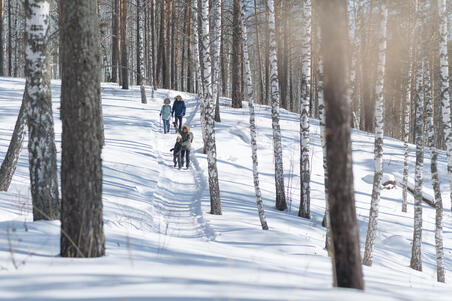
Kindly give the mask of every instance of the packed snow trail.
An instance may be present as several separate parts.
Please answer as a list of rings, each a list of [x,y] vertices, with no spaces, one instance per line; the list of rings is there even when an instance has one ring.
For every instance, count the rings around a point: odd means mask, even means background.
[[[189,170],[174,168],[173,161],[173,154],[169,150],[175,142],[177,135],[171,133],[175,132],[172,124],[170,134],[163,134],[155,131],[155,126],[150,127],[152,132],[150,136],[154,138],[155,148],[160,172],[156,189],[151,200],[155,209],[157,231],[162,234],[179,237],[188,238],[202,238],[207,240],[211,240],[215,238],[215,234],[205,221],[201,208],[201,198],[206,186],[205,178],[203,177],[203,173],[200,169],[193,148],[190,155],[191,163]],[[193,97],[184,99],[187,107],[188,118],[184,118],[185,124],[189,125],[197,112],[199,107],[199,102]],[[151,123],[155,123],[159,116],[151,116]]]

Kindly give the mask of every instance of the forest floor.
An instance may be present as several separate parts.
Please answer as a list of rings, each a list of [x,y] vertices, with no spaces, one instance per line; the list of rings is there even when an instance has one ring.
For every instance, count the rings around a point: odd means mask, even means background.
[[[325,206],[322,161],[318,120],[311,121],[312,171],[311,190],[312,216],[310,220],[297,217],[299,198],[299,119],[297,114],[281,110],[281,123],[285,173],[289,210],[281,212],[274,209],[274,187],[271,118],[270,107],[256,106],[260,179],[269,231],[261,230],[256,208],[249,141],[248,108],[232,109],[227,99],[222,99],[221,114],[222,122],[216,125],[218,161],[223,216],[209,215],[209,190],[207,180],[206,156],[201,153],[202,143],[198,102],[195,95],[167,90],[157,90],[153,100],[148,92],[148,104],[140,104],[140,89],[122,90],[115,84],[102,84],[102,93],[106,143],[103,152],[104,223],[107,253],[105,257],[93,259],[69,259],[59,257],[59,222],[32,222],[27,150],[25,146],[9,191],[0,193],[0,299],[15,300],[254,300],[399,300],[450,300],[452,291],[452,227],[445,154],[441,152],[439,166],[445,203],[444,230],[446,284],[436,283],[434,236],[434,210],[424,204],[423,221],[423,273],[409,268],[413,222],[413,197],[409,195],[408,213],[401,213],[401,188],[383,190],[373,267],[364,267],[366,292],[332,288],[332,263],[324,250],[325,230],[321,225]],[[174,169],[170,151],[177,137],[174,131],[164,136],[159,117],[159,111],[165,97],[173,98],[179,93],[187,102],[187,118],[195,137],[192,153],[192,164],[189,170]],[[373,169],[373,135],[354,130],[353,135],[353,152],[356,202],[362,250],[367,229]],[[0,78],[0,158],[4,158],[20,105],[24,86],[23,79]],[[387,138],[384,142],[384,170],[400,181],[403,168],[403,144],[398,140]],[[59,115],[60,82],[52,81],[57,149],[61,150],[61,123]],[[427,153],[424,174],[426,192],[432,195],[429,158]],[[414,175],[415,147],[410,145],[410,178]]]

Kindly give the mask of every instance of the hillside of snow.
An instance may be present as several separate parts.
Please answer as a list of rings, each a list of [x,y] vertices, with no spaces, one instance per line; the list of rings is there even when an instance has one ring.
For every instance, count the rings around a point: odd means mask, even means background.
[[[102,84],[102,95],[106,142],[103,152],[103,198],[107,256],[94,259],[69,259],[59,257],[59,222],[33,222],[29,189],[28,155],[25,142],[21,157],[9,191],[0,193],[0,299],[14,300],[250,300],[366,300],[449,300],[452,293],[452,227],[445,154],[440,152],[439,165],[445,211],[444,218],[444,235],[446,284],[436,283],[434,236],[434,210],[424,204],[423,221],[423,273],[409,268],[413,222],[413,196],[409,195],[408,213],[401,213],[401,188],[383,190],[373,267],[364,267],[366,292],[332,288],[332,264],[324,248],[325,230],[321,225],[325,206],[323,181],[322,152],[320,146],[318,121],[312,119],[311,128],[312,162],[311,197],[312,220],[297,218],[299,197],[299,119],[297,114],[281,110],[281,122],[286,186],[290,209],[285,212],[274,210],[274,188],[271,116],[269,106],[256,106],[260,179],[266,213],[270,231],[261,230],[256,208],[251,166],[251,150],[249,145],[248,108],[231,109],[227,99],[222,100],[221,123],[216,124],[218,163],[223,216],[210,216],[209,192],[207,180],[206,156],[201,153],[202,144],[198,102],[195,95],[167,90],[157,90],[152,100],[148,91],[148,104],[140,104],[140,89],[122,90],[115,84]],[[173,131],[165,136],[158,116],[164,97],[173,97],[180,94],[187,103],[187,120],[194,134],[191,169],[187,170],[174,170],[171,151],[177,136]],[[368,177],[373,173],[373,134],[353,131],[353,153],[356,201],[362,252],[366,233],[372,184]],[[0,161],[4,158],[19,109],[24,87],[23,79],[0,78]],[[403,146],[400,141],[387,138],[384,142],[384,171],[400,180],[403,168]],[[58,160],[60,164],[61,136],[61,122],[59,116],[60,82],[54,80],[52,87]],[[429,160],[427,153],[424,175],[426,192],[432,195]],[[414,146],[410,147],[410,177],[413,182],[415,155]]]

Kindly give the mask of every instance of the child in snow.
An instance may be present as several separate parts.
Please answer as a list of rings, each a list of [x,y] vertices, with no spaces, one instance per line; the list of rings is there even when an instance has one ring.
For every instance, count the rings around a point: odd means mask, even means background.
[[[170,105],[171,102],[169,98],[167,98],[164,100],[164,104],[161,109],[160,114],[161,117],[163,121],[164,131],[165,134],[170,132],[170,125],[171,111],[172,109]]]
[[[178,166],[178,167],[180,170],[182,165],[181,158],[181,153],[182,149],[181,138],[182,137],[178,136],[176,142],[174,146],[170,151],[174,152],[173,153],[173,157],[174,167]]]
[[[188,125],[184,125],[179,133],[181,134],[181,153],[182,167],[184,164],[184,158],[186,163],[186,167],[188,170],[190,163],[190,154],[191,146],[194,137],[192,131],[191,133],[190,128]]]

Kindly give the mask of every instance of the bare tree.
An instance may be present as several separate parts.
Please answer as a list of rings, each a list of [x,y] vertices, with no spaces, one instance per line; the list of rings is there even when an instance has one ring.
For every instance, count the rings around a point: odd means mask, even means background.
[[[254,102],[255,96],[251,73],[250,65],[248,48],[248,44],[247,29],[245,23],[245,14],[247,9],[245,1],[241,0],[241,23],[243,46],[243,51],[245,66],[245,71],[247,79],[248,96],[250,120],[250,130],[251,144],[253,167],[253,175],[255,192],[259,218],[260,218],[261,226],[263,230],[268,230],[268,225],[266,219],[263,205],[262,196],[259,184],[258,162],[257,151],[256,130],[255,115]]]
[[[99,138],[102,130],[100,114],[100,89],[99,32],[98,17],[96,13],[97,0],[80,0],[62,2],[62,38],[63,46],[66,50],[63,57],[62,100],[61,104],[63,129],[62,136],[62,164],[61,168],[62,200],[60,254],[64,257],[97,257],[105,255],[105,239],[103,230],[102,187],[102,164],[101,157],[102,145]]]
[[[270,40],[269,53],[271,62],[270,65],[271,89],[272,109],[272,118],[273,140],[274,153],[275,175],[276,208],[282,211],[287,209],[287,205],[284,187],[284,177],[282,153],[281,132],[279,121],[280,121],[280,97],[278,76],[275,31],[275,19],[274,0],[267,0],[267,4],[269,15],[269,42]]]
[[[311,172],[310,161],[310,122],[309,122],[311,98],[311,56],[311,35],[312,5],[311,0],[303,0],[303,9],[302,38],[301,36],[302,44],[301,46],[302,50],[301,94],[300,119],[300,171],[301,176],[300,191],[300,204],[298,216],[310,219],[310,176]]]
[[[26,122],[27,118],[25,110],[26,104],[27,88],[26,84],[21,106],[19,112],[16,122],[12,137],[5,157],[1,164],[0,171],[0,191],[6,191],[8,190],[18,162],[23,145],[23,141],[25,136],[26,130]]]
[[[121,60],[122,88],[125,89],[129,89],[129,79],[128,48],[127,27],[128,19],[127,21],[128,9],[128,0],[121,0],[121,4],[120,13],[121,13],[120,18],[121,25],[120,26],[120,35],[121,37],[120,42]]]
[[[3,47],[4,43],[4,0],[0,0],[0,46],[1,44],[0,51],[0,76],[3,76],[4,74],[4,51]]]
[[[368,229],[366,238],[363,264],[368,266],[372,265],[374,245],[376,236],[381,187],[383,174],[383,149],[384,127],[384,83],[386,59],[387,37],[387,30],[388,10],[386,4],[386,0],[380,0],[381,4],[380,8],[381,12],[380,33],[378,61],[377,70],[377,82],[376,93],[377,99],[375,117],[376,126],[375,124],[374,164],[375,168],[372,193],[371,203],[369,215]]]
[[[144,7],[143,0],[137,0],[136,6],[137,40],[137,83],[140,87],[141,95],[141,101],[143,104],[147,104],[146,94],[144,84],[145,77],[144,54],[144,16],[143,18],[144,11]]]
[[[214,117],[215,101],[212,96],[211,56],[210,49],[209,16],[209,0],[201,0],[201,42],[201,52],[200,56],[203,63],[202,67],[203,97],[202,102],[204,100],[206,116],[206,130],[207,152],[209,183],[210,194],[211,214],[218,215],[222,215],[218,175],[216,153],[215,128],[214,123]]]
[[[355,206],[351,146],[350,114],[351,109],[349,95],[348,55],[349,51],[348,43],[347,14],[347,2],[340,0],[321,0],[320,4],[320,21],[322,38],[321,42],[322,56],[324,62],[325,80],[325,86],[324,90],[326,110],[326,133],[328,176],[328,199],[330,207],[330,216],[334,254],[334,269],[338,287],[345,287],[363,289],[364,285],[360,255],[358,229]]]
[[[60,215],[60,204],[59,200],[55,141],[50,82],[49,47],[50,13],[50,0],[26,0],[24,3],[25,7],[26,29],[26,64],[25,68],[26,78],[26,108],[29,137],[28,145],[31,192],[33,204],[33,220],[51,220],[58,219]]]

